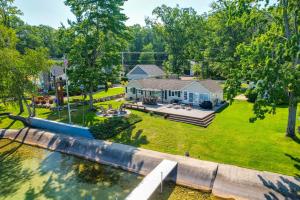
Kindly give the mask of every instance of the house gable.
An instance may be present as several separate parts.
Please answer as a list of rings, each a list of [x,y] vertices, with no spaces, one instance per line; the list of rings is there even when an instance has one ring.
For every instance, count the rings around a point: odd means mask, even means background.
[[[185,91],[196,93],[208,93],[209,95],[210,91],[198,82],[196,81],[194,81],[180,90]]]
[[[129,75],[147,75],[147,73],[138,66],[134,67],[128,74]]]

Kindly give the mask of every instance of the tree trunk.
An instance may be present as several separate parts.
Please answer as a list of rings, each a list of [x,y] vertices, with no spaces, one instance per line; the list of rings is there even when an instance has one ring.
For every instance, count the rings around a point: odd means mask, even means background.
[[[93,91],[92,87],[90,87],[89,96],[89,109],[92,110],[93,110]]]
[[[32,103],[33,111],[32,116],[35,117],[36,113],[36,109],[34,108],[36,108],[35,104],[34,97],[32,97]]]
[[[28,113],[29,117],[33,116],[32,115],[31,109],[29,104],[28,106],[28,104],[26,98],[23,96],[22,98],[26,106]]]
[[[24,112],[24,106],[22,101],[22,97],[18,97],[19,109],[19,113],[20,111],[19,115],[20,114]]]
[[[297,135],[295,133],[296,125],[297,107],[297,100],[293,93],[290,93],[289,100],[288,118],[288,123],[286,132],[286,136],[293,138]]]

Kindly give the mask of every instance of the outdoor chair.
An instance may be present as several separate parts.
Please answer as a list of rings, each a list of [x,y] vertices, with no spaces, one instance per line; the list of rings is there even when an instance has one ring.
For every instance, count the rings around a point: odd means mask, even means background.
[[[173,108],[178,109],[182,108],[178,105],[177,105]]]

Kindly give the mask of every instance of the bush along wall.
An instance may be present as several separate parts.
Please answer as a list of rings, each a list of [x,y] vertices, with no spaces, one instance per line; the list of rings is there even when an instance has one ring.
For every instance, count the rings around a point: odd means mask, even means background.
[[[99,139],[104,140],[109,139],[117,135],[124,130],[141,121],[142,121],[142,118],[140,116],[133,114],[131,114],[125,117],[114,117],[105,119],[102,123],[95,124],[95,125],[90,128],[90,131],[96,139]]]

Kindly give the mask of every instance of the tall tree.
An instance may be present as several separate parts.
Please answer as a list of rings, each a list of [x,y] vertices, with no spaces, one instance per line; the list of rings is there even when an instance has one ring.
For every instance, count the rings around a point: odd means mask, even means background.
[[[155,62],[153,47],[154,46],[150,43],[144,46],[141,54],[139,59],[139,63],[142,64],[154,64]]]
[[[0,24],[2,24],[7,27],[13,27],[15,24],[15,22],[19,21],[18,16],[19,15],[23,14],[22,13],[17,7],[13,5],[14,1],[15,0],[1,0],[0,3]]]
[[[199,60],[199,55],[200,47],[202,47],[203,42],[201,29],[203,25],[202,22],[204,23],[203,18],[197,14],[195,10],[191,8],[179,8],[178,6],[174,8],[169,7],[165,5],[163,5],[154,9],[153,13],[157,18],[156,24],[158,27],[162,21],[163,28],[162,34],[166,43],[166,50],[168,54],[168,61],[167,65],[171,67],[172,72],[179,75],[184,73],[185,70],[190,70],[190,61],[195,59]]]
[[[191,9],[181,9],[178,7],[173,8],[163,5],[154,9],[153,14],[157,16],[157,18],[161,20],[164,26],[163,35],[167,44],[166,47],[169,56],[168,61],[173,73],[178,74],[182,74],[184,70],[184,67],[189,65],[186,53],[185,52],[185,47],[187,39],[185,30],[185,26],[183,26],[182,19],[185,15],[189,15],[190,13],[195,11]]]
[[[20,112],[24,112],[23,103],[27,106],[28,112],[30,116],[34,115],[30,107],[27,102],[26,95],[31,94],[31,95],[36,93],[36,81],[41,72],[48,69],[50,62],[49,64],[47,49],[41,48],[36,50],[26,49],[25,55],[21,55],[16,49],[17,38],[14,30],[10,28],[4,26],[0,24],[0,69],[1,67],[0,76],[0,85],[1,93],[0,97],[3,102],[14,102],[11,100],[17,100],[20,108]]]
[[[17,49],[23,54],[25,53],[25,49],[27,48],[34,49],[41,48],[45,47],[45,48],[49,49],[49,53],[52,58],[59,58],[63,57],[61,48],[59,46],[58,35],[58,31],[51,27],[43,25],[35,26],[33,26],[26,24],[17,27],[16,30],[19,40],[17,44]]]
[[[252,81],[256,84],[255,89],[259,94],[254,104],[254,109],[255,117],[251,120],[263,119],[266,113],[275,113],[277,105],[282,101],[282,97],[288,98],[289,111],[286,135],[290,137],[295,137],[296,112],[300,94],[300,78],[299,59],[300,45],[299,24],[299,14],[300,2],[296,0],[280,0],[277,5],[269,7],[267,1],[259,1],[252,5],[250,1],[235,1],[236,11],[244,12],[246,2],[251,13],[264,3],[266,7],[262,9],[269,21],[268,26],[265,26],[265,31],[254,35],[251,40],[246,40],[237,46],[236,57],[239,58],[241,65],[237,65],[234,69],[229,70],[228,77],[225,88],[228,96],[231,100],[236,95],[241,86],[241,80],[247,80]],[[231,20],[241,20],[241,18],[228,10]],[[251,17],[258,17],[254,15]]]
[[[113,67],[119,64],[115,61],[120,60],[119,54],[124,44],[122,37],[126,35],[124,32],[125,30],[125,25],[124,23],[127,18],[122,12],[122,7],[125,0],[96,1],[73,0],[65,0],[66,5],[70,6],[72,11],[76,17],[76,21],[70,23],[73,34],[72,48],[68,54],[70,66],[71,66],[70,75],[71,81],[82,84],[84,85],[88,92],[90,100],[90,109],[93,109],[93,91],[97,89],[97,86],[107,82],[108,79],[111,79]]]

